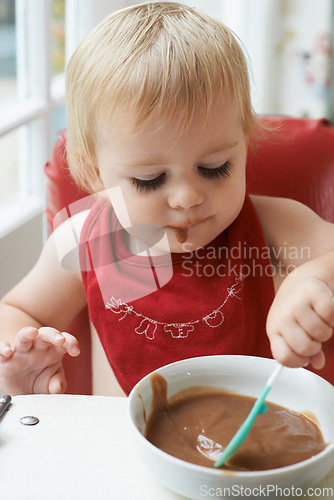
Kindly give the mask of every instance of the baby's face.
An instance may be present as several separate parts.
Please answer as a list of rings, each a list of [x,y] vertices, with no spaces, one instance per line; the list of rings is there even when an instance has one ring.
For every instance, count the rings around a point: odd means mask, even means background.
[[[96,146],[96,155],[100,171],[100,175],[106,189],[120,186],[125,203],[127,214],[116,206],[115,210],[122,225],[128,227],[128,217],[134,227],[138,224],[153,225],[164,228],[168,237],[170,250],[174,252],[193,251],[209,243],[232,223],[242,209],[245,193],[245,169],[247,149],[247,141],[241,126],[236,106],[219,101],[214,105],[210,118],[204,128],[204,114],[198,110],[186,133],[180,135],[175,128],[149,128],[136,133],[130,133],[128,127],[122,126],[115,130],[115,115],[112,124],[102,117],[98,124],[98,140]]]

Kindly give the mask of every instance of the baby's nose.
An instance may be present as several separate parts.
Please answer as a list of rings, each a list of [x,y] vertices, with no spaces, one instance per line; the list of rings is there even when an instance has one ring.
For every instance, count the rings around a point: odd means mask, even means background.
[[[172,208],[177,209],[181,208],[184,209],[189,209],[193,207],[201,204],[204,200],[204,194],[202,189],[200,185],[196,185],[184,182],[185,183],[180,183],[176,186],[173,186],[169,195],[169,204]]]

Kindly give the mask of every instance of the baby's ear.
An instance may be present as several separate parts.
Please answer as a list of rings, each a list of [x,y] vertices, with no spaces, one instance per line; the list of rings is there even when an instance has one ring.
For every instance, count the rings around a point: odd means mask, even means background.
[[[94,153],[91,154],[85,151],[83,146],[74,145],[70,145],[68,140],[66,151],[69,169],[72,177],[78,186],[89,194],[96,193],[105,190],[100,176],[99,168],[95,160]]]
[[[108,197],[106,193],[104,185],[101,179],[98,171],[97,170],[96,175],[89,176],[89,180],[88,180],[90,188],[91,193],[97,193],[99,197],[106,198],[104,199],[108,200]]]

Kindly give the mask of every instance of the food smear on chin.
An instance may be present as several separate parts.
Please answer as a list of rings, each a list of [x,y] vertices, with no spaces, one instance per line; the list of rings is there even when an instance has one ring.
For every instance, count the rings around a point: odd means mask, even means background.
[[[179,227],[169,226],[170,229],[174,232],[178,242],[180,243],[184,243],[185,242],[187,238],[187,234],[188,230],[187,228],[183,228]]]

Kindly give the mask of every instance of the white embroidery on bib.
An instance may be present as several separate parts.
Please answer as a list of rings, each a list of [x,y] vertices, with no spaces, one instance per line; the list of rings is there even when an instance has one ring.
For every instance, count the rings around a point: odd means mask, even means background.
[[[183,338],[187,338],[189,334],[195,330],[195,325],[203,321],[211,328],[218,328],[224,321],[224,316],[221,310],[229,299],[230,297],[234,297],[240,300],[239,293],[243,286],[244,277],[241,273],[240,276],[235,279],[235,283],[229,288],[227,288],[227,295],[223,303],[216,309],[204,317],[190,322],[172,323],[164,323],[148,317],[134,310],[133,306],[130,306],[122,301],[113,297],[105,304],[105,308],[110,310],[116,314],[120,314],[119,321],[122,321],[127,315],[134,314],[140,319],[140,322],[134,332],[140,335],[145,334],[146,339],[153,340],[158,326],[163,327],[163,331],[170,334],[174,338],[180,339]]]

